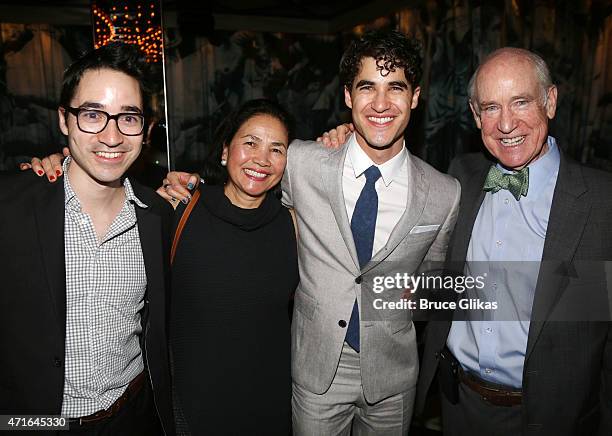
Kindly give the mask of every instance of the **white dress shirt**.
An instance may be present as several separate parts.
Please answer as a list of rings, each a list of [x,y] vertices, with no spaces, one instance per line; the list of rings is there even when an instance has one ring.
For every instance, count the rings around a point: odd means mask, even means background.
[[[385,246],[391,233],[404,213],[407,205],[408,185],[407,159],[408,153],[404,146],[398,154],[388,161],[380,165],[375,164],[361,148],[354,134],[350,137],[347,145],[348,149],[343,169],[343,179],[342,186],[346,209],[349,223],[352,218],[356,203],[366,182],[364,172],[372,165],[377,166],[383,176],[376,182],[375,187],[378,197],[378,212],[374,237],[373,250],[373,255]]]

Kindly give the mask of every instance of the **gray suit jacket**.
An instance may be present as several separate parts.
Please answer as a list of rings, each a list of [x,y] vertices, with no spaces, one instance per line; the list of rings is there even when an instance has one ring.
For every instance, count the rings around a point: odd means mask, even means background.
[[[437,171],[419,159],[408,154],[407,164],[409,187],[406,210],[390,236],[386,246],[372,256],[372,260],[360,270],[342,190],[343,165],[348,148],[328,149],[315,142],[294,141],[289,148],[287,168],[282,183],[284,204],[296,211],[299,236],[298,247],[300,283],[296,291],[292,328],[292,374],[294,382],[317,394],[324,393],[331,385],[340,357],[346,331],[341,320],[348,322],[356,297],[361,311],[361,283],[367,281],[368,277],[390,274],[396,261],[403,262],[404,272],[412,274],[424,260],[443,261],[449,238],[456,220],[460,196],[460,186],[456,180]],[[414,327],[407,310],[402,310],[394,320],[382,321],[365,320],[362,313],[360,327],[361,371],[364,394],[368,401],[375,402],[415,386],[418,370],[418,361]],[[416,226],[440,226],[433,231],[411,232]]]

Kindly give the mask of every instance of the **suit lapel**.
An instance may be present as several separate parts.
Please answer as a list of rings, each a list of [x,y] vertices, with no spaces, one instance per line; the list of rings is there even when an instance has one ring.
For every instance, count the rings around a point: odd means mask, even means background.
[[[448,257],[450,261],[458,261],[465,262],[474,224],[482,203],[484,199],[485,193],[482,189],[490,164],[488,163],[468,177],[462,185],[462,194],[459,214],[451,243],[450,252]]]
[[[449,270],[461,274],[463,273],[468,248],[471,237],[474,224],[484,198],[485,193],[482,188],[489,168],[491,164],[489,161],[484,161],[481,168],[464,178],[461,174],[450,174],[457,177],[461,182],[461,190],[460,208],[455,227],[449,245],[446,265]],[[439,323],[439,330],[444,333],[441,337],[447,338],[453,321],[448,321],[444,320]],[[454,295],[455,300],[459,298],[459,294]]]
[[[63,178],[59,178],[56,183],[43,187],[35,201],[34,213],[40,244],[41,256],[46,274],[47,283],[55,314],[61,330],[65,335],[66,317],[66,293],[65,270],[64,217],[65,210],[64,203],[64,189]]]
[[[321,163],[321,171],[323,183],[328,195],[329,202],[342,237],[348,249],[357,271],[360,270],[358,258],[346,209],[345,201],[343,193],[343,166],[349,147],[347,146],[332,152],[327,159],[323,159]]]
[[[164,285],[164,271],[159,268],[164,264],[164,260],[162,250],[163,245],[162,240],[161,220],[160,216],[154,213],[154,206],[152,202],[147,200],[135,183],[132,183],[136,196],[148,205],[147,209],[136,206],[136,211],[138,230],[144,261],[147,280],[147,298],[157,300],[156,295],[162,295],[155,290]],[[162,305],[164,301],[157,301],[155,305]]]
[[[376,264],[384,260],[399,244],[404,239],[405,239],[411,230],[418,222],[424,210],[429,193],[429,181],[425,176],[423,171],[408,152],[406,161],[408,178],[408,191],[407,195],[406,208],[400,219],[390,235],[385,246],[374,255],[370,263],[364,268],[364,272],[369,270],[376,266]]]
[[[561,159],[558,179],[553,197],[542,258],[542,264],[536,287],[532,312],[532,321],[530,325],[526,355],[526,361],[532,352],[542,330],[543,326],[552,310],[567,287],[567,273],[564,268],[572,260],[587,221],[589,211],[591,206],[583,195],[587,190],[580,166],[567,160],[561,152]]]

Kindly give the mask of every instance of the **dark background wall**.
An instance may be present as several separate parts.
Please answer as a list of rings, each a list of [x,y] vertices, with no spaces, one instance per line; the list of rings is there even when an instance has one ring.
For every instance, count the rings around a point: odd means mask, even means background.
[[[347,41],[370,28],[396,28],[423,41],[425,72],[422,84],[421,102],[410,123],[406,141],[412,151],[444,171],[455,154],[480,149],[480,139],[467,106],[466,84],[481,58],[499,46],[511,45],[535,50],[548,61],[559,89],[559,108],[551,130],[568,153],[586,164],[612,170],[612,7],[609,1],[594,0],[532,1],[510,0],[484,1],[443,0],[356,2],[282,3],[271,0],[259,0],[259,10],[240,2],[223,2],[236,6],[231,10],[218,10],[215,1],[207,9],[185,10],[180,2],[166,2],[164,13],[166,28],[166,90],[171,157],[177,169],[197,169],[216,125],[233,107],[250,98],[272,97],[287,107],[298,121],[297,137],[311,139],[348,118],[337,77],[337,64]],[[89,23],[88,4],[71,5],[45,9],[34,2],[26,7],[0,1],[0,169],[10,169],[23,159],[57,150],[63,139],[57,127],[56,107],[63,70],[79,53],[92,47],[92,31]],[[154,148],[149,150],[147,164],[163,166],[166,162],[164,135],[158,134]],[[163,86],[156,98],[163,118]]]
[[[90,26],[62,26],[43,24],[16,24],[4,23],[0,18],[0,169],[9,169],[16,168],[16,164],[31,156],[37,156],[57,150],[63,139],[58,127],[57,110],[63,71],[78,54],[92,47],[92,36]]]

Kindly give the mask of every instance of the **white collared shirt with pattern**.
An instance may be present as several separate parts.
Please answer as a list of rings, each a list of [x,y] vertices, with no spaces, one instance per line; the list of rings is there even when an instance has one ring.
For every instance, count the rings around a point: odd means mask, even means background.
[[[147,208],[135,195],[128,179],[123,182],[126,197],[123,207],[112,223],[103,239],[99,242],[90,216],[82,211],[80,202],[69,182],[68,169],[71,159],[67,158],[63,165],[65,200],[64,242],[65,246],[66,297],[65,381],[61,414],[70,417],[86,416],[109,407],[122,395],[130,381],[144,369],[139,337],[142,332],[140,311],[143,307],[147,281],[143,256],[136,219],[136,207]]]

